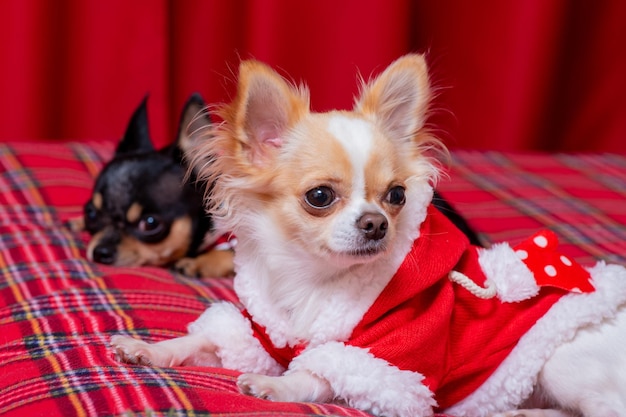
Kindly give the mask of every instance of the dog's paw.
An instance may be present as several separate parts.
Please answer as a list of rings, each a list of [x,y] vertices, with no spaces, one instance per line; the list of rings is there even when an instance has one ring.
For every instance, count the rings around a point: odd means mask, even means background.
[[[305,371],[297,371],[286,375],[278,376],[269,376],[249,373],[240,375],[237,382],[240,391],[245,394],[273,401],[288,402],[325,402],[333,399],[333,392],[328,382],[321,378],[313,375]]]
[[[187,276],[193,277],[197,277],[197,278],[201,276],[200,268],[198,263],[195,258],[186,257],[177,261],[174,265],[174,269],[179,272]]]
[[[248,373],[240,375],[237,380],[237,385],[241,393],[252,396],[272,401],[295,401],[290,398],[285,398],[284,392],[281,392],[282,385],[280,380],[276,377]]]
[[[157,345],[148,343],[143,341],[126,336],[120,335],[114,335],[110,340],[116,360],[120,362],[137,365],[167,367],[171,362],[171,355],[165,349],[160,349]]]
[[[215,250],[200,255],[194,258],[183,258],[176,262],[174,267],[178,271],[188,276],[195,277],[230,277],[234,276],[234,253],[229,250]]]

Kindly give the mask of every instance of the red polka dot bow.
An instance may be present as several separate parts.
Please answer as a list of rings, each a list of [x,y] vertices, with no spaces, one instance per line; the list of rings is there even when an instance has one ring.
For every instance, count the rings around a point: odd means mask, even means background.
[[[556,234],[548,230],[542,230],[513,248],[516,253],[532,272],[538,286],[553,286],[573,292],[581,293],[592,292],[596,290],[590,280],[590,273],[579,264],[557,251],[558,241]]]

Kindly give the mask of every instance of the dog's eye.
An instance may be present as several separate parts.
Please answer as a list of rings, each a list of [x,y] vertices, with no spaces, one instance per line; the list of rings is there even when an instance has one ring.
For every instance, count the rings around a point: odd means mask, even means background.
[[[163,224],[159,218],[155,216],[151,215],[146,215],[141,218],[138,224],[138,230],[143,233],[147,235],[151,235],[159,233],[163,229]]]
[[[335,195],[333,190],[329,187],[325,186],[322,186],[311,189],[305,195],[305,200],[311,207],[318,208],[325,208],[329,206],[333,203],[335,199]]]
[[[389,191],[386,198],[387,202],[393,205],[401,206],[405,204],[406,200],[405,193],[405,189],[400,186],[393,186]]]
[[[85,206],[84,210],[84,214],[87,221],[92,221],[96,220],[98,216],[98,211],[93,205],[89,204]]]
[[[84,207],[84,224],[85,228],[89,233],[93,234],[97,232],[102,226],[102,222],[100,218],[100,214],[98,210],[91,203],[87,203]]]

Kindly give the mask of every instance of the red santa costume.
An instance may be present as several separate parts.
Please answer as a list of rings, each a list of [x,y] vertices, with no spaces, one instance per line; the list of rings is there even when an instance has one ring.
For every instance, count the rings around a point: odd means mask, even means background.
[[[429,207],[417,239],[396,273],[365,313],[348,338],[312,346],[301,344],[275,346],[263,327],[255,323],[249,315],[239,316],[236,326],[243,326],[247,343],[251,344],[251,335],[260,348],[253,353],[241,351],[239,355],[249,354],[255,358],[241,360],[239,370],[279,374],[286,368],[289,372],[304,369],[328,380],[335,392],[353,406],[378,413],[404,415],[430,415],[433,409],[444,410],[458,416],[482,416],[494,411],[513,408],[530,395],[540,369],[557,346],[572,338],[579,327],[611,317],[626,300],[626,271],[623,267],[600,264],[587,271],[556,251],[556,237],[550,232],[541,232],[514,249],[503,243],[488,249],[472,247],[463,234],[433,207]],[[244,365],[256,361],[256,369]]]

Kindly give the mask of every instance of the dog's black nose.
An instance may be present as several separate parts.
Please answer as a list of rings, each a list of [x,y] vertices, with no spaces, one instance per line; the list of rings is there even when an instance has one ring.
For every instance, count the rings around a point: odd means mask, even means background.
[[[116,256],[116,252],[115,248],[110,246],[101,244],[96,246],[93,251],[93,257],[94,261],[104,264],[110,265],[114,263]]]
[[[379,213],[366,213],[357,221],[357,225],[361,230],[366,238],[370,240],[378,240],[382,239],[385,235],[388,227],[388,223],[386,217]]]

